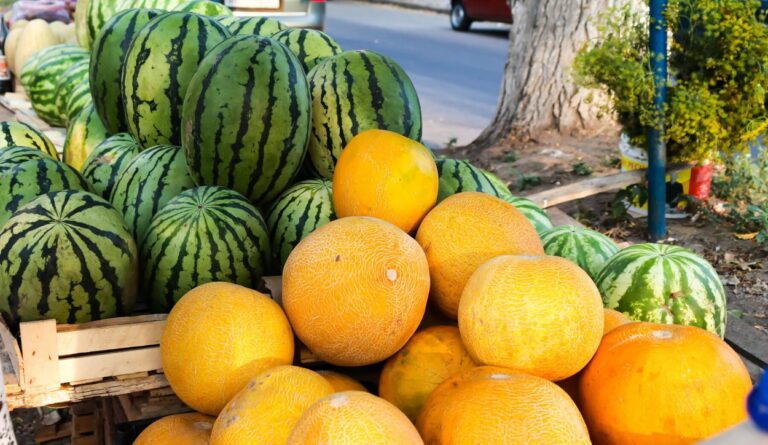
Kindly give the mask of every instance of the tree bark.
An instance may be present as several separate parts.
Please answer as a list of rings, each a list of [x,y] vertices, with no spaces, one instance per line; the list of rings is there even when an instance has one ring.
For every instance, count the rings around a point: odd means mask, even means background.
[[[509,54],[502,83],[499,103],[494,120],[471,145],[478,147],[488,147],[511,140],[540,140],[551,134],[574,136],[593,136],[615,131],[617,127],[614,119],[610,116],[599,116],[606,113],[599,104],[602,93],[578,88],[572,78],[571,66],[577,53],[587,41],[595,37],[597,33],[592,21],[600,13],[622,0],[511,0],[513,22],[509,37]],[[594,97],[596,103],[591,102],[590,97]]]

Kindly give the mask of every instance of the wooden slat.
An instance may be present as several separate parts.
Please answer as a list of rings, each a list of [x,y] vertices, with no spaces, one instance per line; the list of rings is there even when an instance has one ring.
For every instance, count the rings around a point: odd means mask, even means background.
[[[155,321],[159,321],[167,319],[167,314],[149,314],[145,315],[124,317],[119,317],[100,320],[79,324],[61,324],[57,326],[57,333],[83,330],[87,330],[96,328],[116,326],[139,323],[146,323]]]
[[[159,344],[165,324],[164,316],[163,319],[144,322],[137,322],[129,324],[117,324],[102,326],[92,326],[88,328],[60,329],[58,335],[58,352],[60,357],[97,351],[105,351],[155,345]]]
[[[162,367],[159,346],[100,354],[63,358],[59,360],[58,373],[61,383],[127,374],[144,371],[151,371]]]
[[[25,322],[20,324],[23,359],[25,369],[24,376],[24,387],[27,392],[39,392],[53,390],[60,388],[59,371],[59,366],[56,336],[56,320],[42,320],[41,321]]]

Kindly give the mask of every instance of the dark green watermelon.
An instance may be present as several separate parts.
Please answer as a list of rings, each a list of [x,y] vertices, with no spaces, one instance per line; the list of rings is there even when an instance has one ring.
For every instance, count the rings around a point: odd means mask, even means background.
[[[231,34],[236,36],[245,35],[253,35],[265,37],[270,37],[287,28],[283,23],[275,19],[264,17],[236,17],[231,20],[224,20],[223,22],[228,28]],[[220,23],[223,21],[219,19]]]
[[[16,166],[24,162],[31,160],[36,160],[40,159],[51,158],[49,155],[39,150],[27,147],[13,146],[15,147],[6,147],[0,150],[0,175],[4,172],[12,169]]]
[[[75,62],[62,74],[57,83],[55,94],[55,103],[56,111],[65,124],[68,122],[67,103],[71,95],[74,88],[88,77],[88,73],[89,59],[82,59]]]
[[[125,111],[129,131],[139,144],[146,148],[156,145],[165,144],[179,145],[181,141],[181,117],[183,102],[189,83],[206,54],[229,36],[228,30],[211,18],[184,12],[171,12],[159,16],[151,20],[140,30],[130,45],[123,68],[122,95],[125,99]]]
[[[236,190],[258,205],[268,203],[292,183],[305,157],[310,123],[310,103],[307,83],[298,59],[283,45],[268,38],[253,36],[240,36],[231,38],[213,50],[204,60],[190,83],[184,104],[182,124],[183,130],[182,139],[191,173],[198,184],[219,185]]]
[[[300,61],[306,74],[319,63],[327,58],[340,54],[342,50],[338,43],[325,33],[316,30],[291,28],[283,30],[271,37],[287,46]]]
[[[108,138],[94,148],[85,161],[82,171],[83,177],[91,184],[93,191],[108,200],[118,177],[132,159],[140,153],[141,148],[128,133],[119,133]]]
[[[55,147],[48,137],[44,133],[25,123],[10,121],[0,122],[0,150],[9,147],[19,146],[33,148],[42,151],[46,153],[55,159],[58,159],[58,154]]]
[[[204,186],[186,191],[168,202],[153,218],[141,248],[143,273],[142,284],[143,293],[149,296],[154,311],[167,311],[188,291],[201,284],[216,281],[232,282],[252,288],[257,287],[271,256],[266,225],[260,213],[246,198],[234,191],[220,187]]]
[[[78,323],[128,314],[136,297],[139,273],[137,249],[120,216],[108,202],[90,193],[72,190],[41,195],[17,211],[0,232],[0,310],[14,327],[18,322],[52,318],[61,323]]]
[[[65,162],[79,171],[81,171],[86,158],[95,147],[107,138],[109,134],[98,116],[92,103],[90,103],[83,108],[74,118],[70,123],[68,128],[63,151],[63,157]]]

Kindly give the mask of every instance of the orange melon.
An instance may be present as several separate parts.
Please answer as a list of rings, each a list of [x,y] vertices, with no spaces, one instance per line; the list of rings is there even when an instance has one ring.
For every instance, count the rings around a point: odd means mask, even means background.
[[[136,445],[208,445],[213,425],[215,418],[197,413],[186,413],[164,417],[154,422],[143,431],[132,444]]]
[[[353,391],[359,391],[368,392],[367,388],[359,382],[351,377],[334,371],[325,370],[316,371],[329,382],[333,388],[334,392]]]
[[[318,401],[304,413],[288,439],[287,445],[318,445],[322,444],[345,445],[418,445],[424,444],[414,426],[402,412],[385,400],[365,392],[350,391],[333,394]]]
[[[191,290],[178,301],[169,314],[161,339],[160,348],[164,372],[174,392],[188,405],[198,411],[216,416],[227,402],[246,385],[248,381],[264,369],[278,365],[292,363],[294,351],[294,338],[288,320],[278,304],[264,294],[238,285],[227,283],[208,283]]]
[[[612,330],[619,326],[633,322],[629,317],[622,313],[612,309],[604,308],[604,328],[603,335],[605,335]]]
[[[349,142],[342,152],[336,165],[333,177],[333,197],[334,209],[338,217],[355,216],[367,216],[379,218],[392,223],[408,233],[414,231],[428,211],[435,205],[438,195],[439,179],[436,165],[428,149],[418,142],[391,131],[372,129],[358,134]]]
[[[462,338],[471,356],[479,363],[506,367],[554,381],[561,380],[576,374],[587,364],[596,351],[602,336],[604,320],[602,300],[598,290],[588,274],[575,264],[563,258],[550,256],[528,257],[507,255],[495,258],[481,265],[467,283],[461,298],[459,310],[459,326]]]
[[[284,444],[301,415],[318,400],[334,392],[332,385],[320,375],[312,371],[294,366],[278,366],[264,371],[248,383],[224,408],[215,422],[211,436],[211,445]]]
[[[400,351],[388,360],[381,373],[379,385],[379,395],[396,406],[408,416],[414,422],[426,398],[445,380],[458,372],[472,368],[476,366],[463,344],[458,328],[451,326],[435,326],[416,333]]]
[[[432,283],[430,298],[437,307],[447,315],[456,320],[462,291],[470,277],[479,266],[490,259],[504,254],[523,255],[543,255],[544,251],[536,230],[526,217],[510,204],[499,198],[478,192],[465,192],[450,196],[444,200],[427,215],[417,231],[416,239],[425,251],[429,265]]]
[[[641,322],[623,325],[609,332],[604,338],[596,354],[583,373],[580,384],[580,405],[595,444],[648,445],[694,444],[746,419],[746,397],[751,388],[750,377],[738,354],[716,335],[695,327],[646,323]]]
[[[326,224],[305,238],[291,253],[284,267],[282,303],[296,334],[306,346],[322,360],[332,364],[344,366],[362,366],[382,361],[397,352],[414,333],[425,311],[429,289],[429,271],[424,253],[416,242],[403,231],[385,221],[367,217],[347,217]]]

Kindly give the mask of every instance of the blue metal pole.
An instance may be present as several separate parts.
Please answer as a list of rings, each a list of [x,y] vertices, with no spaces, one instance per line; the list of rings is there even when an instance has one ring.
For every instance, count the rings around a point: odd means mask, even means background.
[[[667,25],[664,15],[669,0],[650,0],[650,42],[651,66],[653,73],[655,91],[653,103],[659,117],[657,125],[649,130],[648,139],[648,168],[647,172],[648,186],[648,234],[651,241],[657,241],[663,239],[666,234],[665,207],[666,201],[666,148],[663,140],[664,128],[664,107],[667,97]]]

